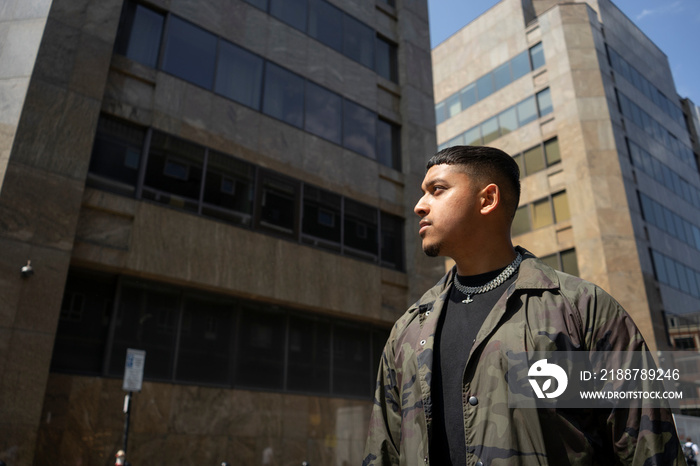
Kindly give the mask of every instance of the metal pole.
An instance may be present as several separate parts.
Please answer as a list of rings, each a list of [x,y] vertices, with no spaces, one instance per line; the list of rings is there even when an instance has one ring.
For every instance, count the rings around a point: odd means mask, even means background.
[[[129,391],[127,395],[125,395],[124,408],[125,418],[125,422],[123,440],[123,450],[126,456],[127,451],[128,439],[128,435],[130,419],[131,403],[131,399],[133,392]]]

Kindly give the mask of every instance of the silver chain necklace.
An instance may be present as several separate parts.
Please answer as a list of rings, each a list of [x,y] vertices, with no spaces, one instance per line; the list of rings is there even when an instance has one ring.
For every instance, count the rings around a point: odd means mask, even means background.
[[[457,276],[455,276],[454,284],[457,289],[464,294],[467,295],[467,299],[461,301],[466,304],[473,302],[471,296],[493,290],[506,281],[518,268],[522,260],[522,255],[518,252],[516,257],[513,262],[506,267],[498,276],[486,284],[479,287],[468,287],[461,284]]]

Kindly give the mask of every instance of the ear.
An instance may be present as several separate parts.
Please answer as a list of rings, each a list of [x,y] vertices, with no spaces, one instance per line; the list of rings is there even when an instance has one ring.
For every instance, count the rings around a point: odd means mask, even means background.
[[[490,213],[494,211],[500,204],[500,188],[496,184],[492,183],[482,189],[480,193],[480,197],[481,207],[480,212],[485,215]]]

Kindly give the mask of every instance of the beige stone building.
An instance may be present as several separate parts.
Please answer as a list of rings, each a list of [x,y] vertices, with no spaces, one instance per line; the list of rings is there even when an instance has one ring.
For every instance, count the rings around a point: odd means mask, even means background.
[[[113,465],[124,427],[122,378],[127,348],[146,350],[143,390],[133,396],[127,459],[133,464],[290,464],[337,465],[360,464],[379,353],[394,319],[440,276],[442,265],[421,254],[413,211],[426,160],[436,146],[426,0],[7,0],[0,2],[0,458],[10,465],[53,464]]]
[[[492,144],[516,157],[521,167],[523,193],[512,231],[516,241],[555,266],[596,283],[616,297],[635,320],[653,350],[672,346],[664,316],[694,312],[700,309],[700,185],[697,158],[666,56],[609,0],[564,1],[550,0],[503,0],[432,50],[438,143],[440,147],[458,144]]]

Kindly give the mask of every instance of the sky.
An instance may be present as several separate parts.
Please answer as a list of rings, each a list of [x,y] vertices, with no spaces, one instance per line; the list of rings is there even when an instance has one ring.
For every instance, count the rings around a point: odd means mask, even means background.
[[[613,0],[614,4],[644,32],[668,57],[677,91],[680,96],[689,98],[700,107],[700,0]],[[431,37],[431,48],[433,48],[496,4],[498,0],[428,0]]]

